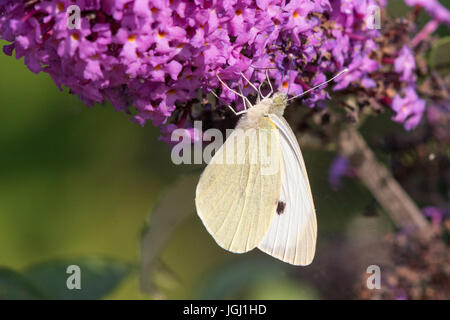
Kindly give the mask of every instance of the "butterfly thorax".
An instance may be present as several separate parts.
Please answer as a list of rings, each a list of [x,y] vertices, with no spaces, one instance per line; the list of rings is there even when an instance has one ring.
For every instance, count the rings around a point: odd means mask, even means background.
[[[270,111],[272,103],[271,99],[264,99],[248,109],[246,113],[242,116],[238,123],[237,127],[246,130],[252,128],[256,128],[260,127],[261,123]]]
[[[277,92],[271,98],[266,98],[259,102],[255,105],[248,109],[246,113],[242,117],[239,121],[237,127],[245,130],[251,128],[257,128],[261,126],[261,121],[263,121],[266,116],[271,113],[280,116],[282,116],[287,105],[287,95],[282,92]]]

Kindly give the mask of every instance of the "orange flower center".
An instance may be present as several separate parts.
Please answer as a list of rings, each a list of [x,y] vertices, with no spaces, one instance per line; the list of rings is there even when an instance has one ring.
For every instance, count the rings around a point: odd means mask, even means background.
[[[73,33],[71,36],[73,40],[79,41],[78,40],[80,39],[80,35],[77,33]]]

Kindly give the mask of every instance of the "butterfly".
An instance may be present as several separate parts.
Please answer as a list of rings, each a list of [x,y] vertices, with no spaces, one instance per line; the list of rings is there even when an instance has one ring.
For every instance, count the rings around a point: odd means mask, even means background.
[[[295,265],[307,266],[311,263],[315,254],[317,234],[317,224],[315,207],[304,160],[296,137],[283,115],[289,101],[301,95],[289,98],[287,94],[281,91],[274,93],[266,70],[266,75],[271,91],[265,96],[241,73],[245,80],[258,91],[258,101],[252,106],[248,98],[230,88],[218,77],[219,81],[228,89],[242,98],[245,110],[237,112],[228,106],[236,115],[242,115],[232,133],[217,151],[201,175],[196,190],[195,202],[198,215],[209,233],[222,248],[235,253],[244,253],[256,248],[282,261]],[[344,69],[334,77],[302,93],[303,95],[334,79],[348,70]],[[268,152],[271,157],[264,157]],[[230,158],[234,161],[225,161]]]

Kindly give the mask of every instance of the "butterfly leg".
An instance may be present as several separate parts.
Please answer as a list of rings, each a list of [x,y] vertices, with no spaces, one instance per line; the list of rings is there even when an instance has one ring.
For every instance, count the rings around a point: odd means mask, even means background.
[[[261,87],[264,82],[259,86],[258,91],[263,100],[264,99],[271,96],[273,94],[274,90],[269,77],[268,70],[272,69],[276,69],[277,68],[265,67],[259,67],[251,65],[252,68],[257,69],[261,69],[265,70],[266,78],[266,79],[268,83],[270,88],[270,92],[265,96],[263,95],[261,91]]]
[[[236,112],[230,105],[226,105],[226,107],[227,107],[237,116],[238,116],[247,112],[247,110],[246,109],[238,112]],[[210,91],[218,100],[222,100],[214,91]],[[245,103],[244,101],[244,105],[245,107]]]
[[[246,102],[243,98],[242,100],[244,108],[244,110],[247,110],[247,107]],[[239,91],[241,95],[242,97],[243,95],[242,90],[240,84],[239,87]]]
[[[266,69],[266,79],[269,85],[270,89],[270,91],[266,97],[263,98],[270,97],[273,93],[273,87],[270,80],[268,72],[268,69]]]
[[[221,84],[230,91],[243,99],[245,99],[245,100],[251,107],[251,102],[243,95],[230,88],[217,74],[216,76]]]
[[[229,107],[232,112],[233,110],[233,113],[237,116],[238,116],[247,112],[247,110],[244,110],[237,112],[230,106],[228,104],[227,107]]]
[[[261,92],[260,92],[259,88],[258,88],[248,80],[246,76],[241,72],[240,73],[240,74],[247,82],[258,94],[258,103],[261,100],[262,96]]]

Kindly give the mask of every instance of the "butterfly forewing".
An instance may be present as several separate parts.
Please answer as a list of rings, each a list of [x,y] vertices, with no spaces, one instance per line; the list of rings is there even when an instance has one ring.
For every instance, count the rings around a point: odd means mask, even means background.
[[[260,243],[267,232],[277,207],[281,186],[281,161],[279,135],[275,125],[269,118],[265,117],[260,121],[260,125],[256,130],[264,130],[277,133],[267,138],[268,150],[273,148],[277,151],[273,154],[270,161],[275,161],[279,169],[272,174],[262,174],[264,168],[261,159],[260,135],[257,135],[257,143],[247,140],[246,130],[235,130],[217,152],[202,174],[197,187],[195,200],[198,214],[208,231],[219,245],[225,249],[237,253],[246,252],[254,248]],[[243,163],[236,162],[230,163],[226,161],[227,155],[239,153],[237,149],[244,155]],[[240,145],[245,149],[236,148]],[[236,145],[237,141],[242,143]]]

